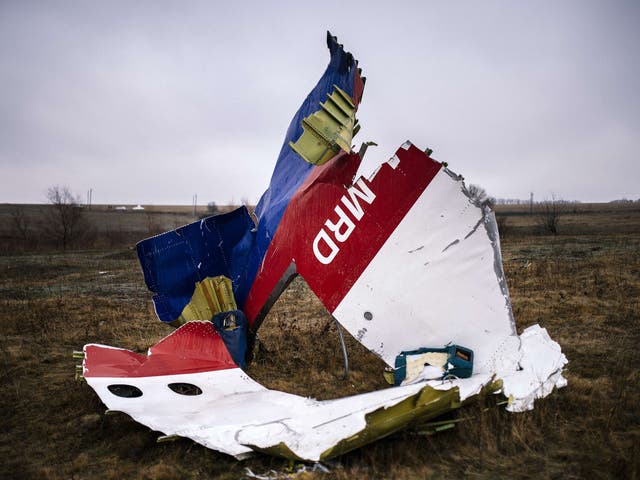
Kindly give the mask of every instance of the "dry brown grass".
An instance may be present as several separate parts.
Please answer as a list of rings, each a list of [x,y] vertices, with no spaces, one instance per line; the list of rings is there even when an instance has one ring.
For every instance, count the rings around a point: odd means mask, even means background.
[[[349,356],[349,376],[345,381],[343,356],[336,324],[331,316],[301,277],[297,277],[279,299],[259,330],[259,342],[255,357],[248,369],[249,374],[269,388],[282,390],[319,399],[329,399],[389,387],[382,375],[385,364],[355,340],[346,330],[342,329]]]
[[[605,215],[596,211],[580,214],[581,221],[555,238],[528,234],[525,225],[503,240],[505,267],[519,329],[540,322],[561,345],[570,361],[566,374],[570,386],[537,403],[535,411],[511,415],[495,405],[502,398],[490,395],[450,415],[460,421],[456,428],[430,437],[407,431],[379,441],[329,463],[331,475],[305,474],[312,478],[638,478],[640,447],[639,301],[640,297],[640,215],[622,210]],[[133,250],[120,251],[0,256],[0,373],[3,387],[0,403],[0,478],[140,478],[159,479],[242,478],[247,466],[255,472],[287,472],[291,467],[287,461],[260,455],[241,463],[186,440],[157,445],[157,434],[122,415],[104,416],[104,407],[88,385],[73,381],[74,363],[70,353],[88,342],[99,342],[143,351],[172,330],[154,319]],[[384,387],[381,362],[348,337],[351,368],[349,380],[342,380],[342,356],[336,328],[329,315],[301,280],[296,280],[277,303],[260,330],[262,345],[248,371],[267,386],[322,399]]]

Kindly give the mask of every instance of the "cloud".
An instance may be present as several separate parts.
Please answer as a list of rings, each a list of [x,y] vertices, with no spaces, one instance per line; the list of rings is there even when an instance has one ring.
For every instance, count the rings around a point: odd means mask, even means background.
[[[256,200],[266,185],[291,116],[319,77],[328,60],[323,33],[328,27],[356,55],[369,79],[359,115],[363,129],[355,141],[376,140],[381,146],[368,152],[366,162],[385,161],[405,139],[435,150],[435,156],[495,196],[527,198],[530,191],[542,192],[550,188],[567,199],[604,200],[625,196],[640,198],[634,132],[640,131],[640,100],[635,90],[640,70],[637,54],[639,9],[634,2],[563,2],[559,4],[495,2],[443,4],[426,2],[325,4],[325,10],[337,13],[328,20],[312,7],[293,2],[270,5],[250,1],[241,8],[198,1],[180,6],[171,3],[141,1],[82,4],[6,2],[0,6],[0,165],[3,170],[3,202],[42,201],[42,192],[51,183],[66,183],[80,192],[92,187],[108,203],[124,203],[136,197],[150,203],[188,203],[195,192],[219,203],[245,196]]]

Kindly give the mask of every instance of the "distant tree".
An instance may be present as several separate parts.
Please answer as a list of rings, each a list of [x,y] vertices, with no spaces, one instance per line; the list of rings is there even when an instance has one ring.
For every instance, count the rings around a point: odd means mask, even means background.
[[[509,222],[507,217],[503,215],[496,215],[496,220],[500,237],[504,238],[511,235],[512,230],[512,226]]]
[[[204,218],[222,213],[222,209],[219,207],[215,201],[211,201],[207,203],[206,211],[199,214],[199,218]]]
[[[73,194],[68,187],[56,185],[48,188],[46,195],[48,203],[53,207],[45,211],[45,215],[46,219],[45,228],[61,245],[64,251],[85,234],[88,226],[84,211],[80,203],[79,196]]]
[[[145,213],[147,229],[147,235],[156,235],[162,232],[163,228],[159,222],[159,219],[155,212],[147,210]]]
[[[209,201],[207,205],[207,211],[208,215],[214,215],[220,213],[220,210],[215,201]]]
[[[31,223],[24,210],[22,207],[16,207],[11,213],[12,221],[14,229],[17,234],[18,238],[25,243],[27,242],[30,230]]]
[[[481,206],[487,206],[491,208],[496,204],[496,198],[488,196],[485,189],[478,185],[471,184],[467,187],[467,191],[470,197],[476,205]]]
[[[561,218],[566,212],[566,202],[558,198],[553,193],[551,200],[546,200],[537,204],[535,209],[536,217],[536,221],[541,230],[546,233],[557,235],[558,233],[558,227]]]

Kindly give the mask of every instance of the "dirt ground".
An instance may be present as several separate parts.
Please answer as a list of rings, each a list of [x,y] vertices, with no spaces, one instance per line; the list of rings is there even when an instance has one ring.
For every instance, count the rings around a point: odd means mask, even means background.
[[[324,464],[331,473],[307,472],[297,478],[638,478],[640,461],[640,236],[640,210],[633,206],[601,205],[567,212],[560,222],[558,236],[540,234],[526,209],[499,207],[498,212],[504,219],[502,245],[506,274],[519,331],[538,322],[559,342],[570,362],[566,371],[569,386],[537,402],[534,411],[511,415],[497,405],[503,398],[496,396],[483,398],[447,417],[461,421],[452,429],[433,436],[411,431],[399,433]],[[160,479],[244,478],[249,471],[281,478],[312,467],[262,455],[240,462],[186,440],[156,444],[159,435],[122,414],[105,415],[105,408],[89,386],[74,379],[75,363],[71,353],[90,341],[143,351],[172,330],[155,318],[131,244],[86,251],[54,252],[6,252],[0,256],[0,412],[0,479],[137,478]],[[334,321],[301,279],[296,279],[279,300],[260,329],[261,345],[248,373],[267,386],[317,398],[330,398],[384,387],[381,362],[348,337],[351,371],[348,380],[342,380],[342,356]]]

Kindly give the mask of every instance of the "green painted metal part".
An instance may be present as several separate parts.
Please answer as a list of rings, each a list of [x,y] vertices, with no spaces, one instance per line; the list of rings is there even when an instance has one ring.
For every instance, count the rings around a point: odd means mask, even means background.
[[[332,158],[341,150],[347,153],[351,152],[351,141],[358,131],[359,126],[355,117],[355,106],[349,95],[334,84],[334,89],[325,102],[320,103],[320,109],[302,120],[303,132],[295,143],[289,141],[289,146],[306,161],[315,165],[322,165]]]
[[[420,429],[416,430],[416,434],[430,436],[443,431],[455,428],[456,424],[462,421],[464,419],[457,419],[453,420],[447,420],[436,422],[429,422],[422,425]]]
[[[401,430],[433,418],[460,407],[459,392],[457,387],[447,390],[436,390],[429,386],[425,386],[419,392],[388,408],[381,408],[366,415],[366,427],[354,435],[342,440],[332,447],[323,452],[320,457],[321,461],[330,459],[339,456]],[[277,445],[267,448],[260,448],[252,445],[248,446],[257,451],[294,460],[304,460],[295,454],[291,449],[281,442]]]
[[[420,391],[397,404],[386,409],[382,408],[366,415],[367,426],[360,432],[339,442],[333,447],[327,450],[321,455],[320,460],[326,460],[341,455],[379,439],[416,424],[431,419],[460,407],[459,392],[457,387],[445,391],[437,390],[425,385]]]
[[[344,454],[404,429],[413,427],[425,434],[427,430],[431,434],[453,428],[456,423],[462,420],[447,420],[439,422],[428,422],[432,419],[466,405],[479,396],[474,395],[460,402],[459,389],[455,387],[448,390],[437,390],[429,386],[425,386],[419,392],[388,408],[381,408],[366,415],[366,427],[354,435],[342,440],[321,454],[320,461],[324,461]],[[285,444],[282,442],[274,446],[266,448],[260,448],[253,445],[247,445],[256,451],[296,461],[306,461],[297,455]],[[494,393],[502,388],[502,382],[498,380],[486,385],[478,395]]]
[[[255,451],[267,454],[274,456],[278,456],[294,461],[306,461],[306,460],[296,455],[284,442],[281,442],[276,445],[266,448],[261,448],[254,445],[246,445],[250,448]]]
[[[84,379],[83,372],[84,372],[82,364],[78,365],[79,364],[75,365],[75,373],[74,377],[76,381],[83,381]],[[83,351],[78,351],[74,350],[72,354],[72,357],[76,360],[84,360],[85,355]]]

